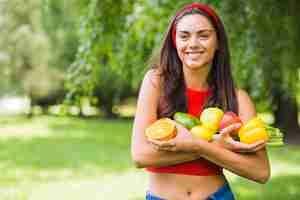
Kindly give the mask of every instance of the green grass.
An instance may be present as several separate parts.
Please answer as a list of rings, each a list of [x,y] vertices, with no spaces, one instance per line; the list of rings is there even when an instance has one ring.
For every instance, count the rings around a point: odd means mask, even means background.
[[[130,143],[132,120],[119,120],[85,119],[42,116],[31,119],[27,119],[22,117],[0,118],[0,200],[67,200],[104,199],[115,200],[119,199],[132,200],[142,200],[147,186],[147,174],[142,170],[138,170],[133,167],[130,160]],[[285,148],[269,149],[269,153],[272,166],[272,178],[266,185],[257,184],[229,173],[227,175],[237,198],[244,200],[261,199],[292,200],[300,199],[300,153],[300,147],[290,146]]]
[[[300,147],[292,146],[286,146],[283,148],[268,148],[269,157],[271,164],[271,177],[270,181],[263,185],[252,182],[245,179],[237,176],[230,173],[227,173],[234,192],[237,199],[242,199],[250,200],[254,199],[261,200],[268,199],[285,200],[296,200],[300,198],[300,193],[299,189],[300,183],[300,166],[299,168],[300,160]]]

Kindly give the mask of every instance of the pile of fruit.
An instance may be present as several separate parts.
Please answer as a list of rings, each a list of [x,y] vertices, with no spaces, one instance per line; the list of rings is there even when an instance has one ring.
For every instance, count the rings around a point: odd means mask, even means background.
[[[224,112],[220,109],[216,107],[210,107],[205,109],[204,109],[199,118],[189,114],[180,112],[175,113],[173,117],[174,121],[170,119],[166,118],[159,119],[148,127],[145,134],[149,138],[157,140],[165,141],[175,137],[177,133],[176,126],[174,122],[175,121],[190,130],[190,133],[196,137],[210,141],[212,140],[215,134],[219,134],[219,132],[231,125],[239,123],[241,124],[241,126],[232,131],[231,134],[232,138],[239,141],[243,143],[250,144],[260,140],[266,140],[268,146],[280,146],[284,145],[283,140],[283,134],[279,129],[265,124],[260,118],[256,117],[244,124],[241,120],[235,113],[231,112]]]

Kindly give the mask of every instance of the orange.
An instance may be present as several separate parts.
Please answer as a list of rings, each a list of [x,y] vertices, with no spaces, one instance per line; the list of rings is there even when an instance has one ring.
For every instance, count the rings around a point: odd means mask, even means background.
[[[147,138],[156,140],[165,141],[166,141],[173,138],[177,135],[177,130],[175,124],[171,119],[167,118],[161,118],[153,123],[146,129],[145,134]]]
[[[203,140],[211,141],[213,139],[213,135],[217,132],[216,131],[205,126],[201,125],[196,125],[198,126],[193,127],[190,131],[192,135],[198,138],[205,139]]]
[[[258,127],[247,131],[248,132],[244,132],[241,134],[239,134],[240,140],[243,143],[250,144],[256,142],[260,140],[264,140],[267,141],[268,139],[268,135],[264,127]]]

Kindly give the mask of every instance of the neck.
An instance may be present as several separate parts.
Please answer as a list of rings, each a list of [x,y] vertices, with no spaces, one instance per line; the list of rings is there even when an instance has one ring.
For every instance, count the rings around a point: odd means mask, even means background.
[[[206,66],[208,67],[202,67],[198,69],[190,69],[186,67],[183,67],[183,70],[186,87],[189,88],[199,90],[204,90],[208,89],[209,86],[207,80],[208,75],[210,70],[210,66]]]

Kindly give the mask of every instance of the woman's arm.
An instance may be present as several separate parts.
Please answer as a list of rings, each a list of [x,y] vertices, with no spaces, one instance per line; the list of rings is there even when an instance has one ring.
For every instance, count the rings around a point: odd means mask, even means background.
[[[191,134],[183,134],[180,132],[175,138],[168,141],[150,141],[162,151],[181,152],[197,152],[199,156],[203,157],[234,173],[244,177],[264,184],[270,178],[270,167],[265,147],[265,142],[257,142],[253,144],[245,144],[233,140],[229,134],[237,124],[228,128],[220,133],[221,135],[217,141],[211,142],[192,137]],[[239,115],[244,123],[256,115],[254,106],[246,92],[240,90],[237,92],[239,108]],[[239,153],[241,152],[248,152],[246,153]]]
[[[218,145],[218,143],[213,143],[213,145],[206,142],[201,141],[199,148],[200,155],[209,160],[231,171],[236,174],[261,183],[265,183],[269,179],[270,175],[270,166],[265,147],[253,153],[236,153],[227,149],[225,149]],[[246,92],[242,90],[238,90],[237,94],[239,109],[239,115],[243,122],[247,122],[252,118],[256,116],[255,108],[250,98]]]
[[[147,167],[152,167],[167,166],[184,162],[194,160],[201,157],[196,153],[178,152],[163,151],[159,151],[154,145],[147,141],[144,133],[146,128],[153,122],[157,119],[157,111],[159,99],[160,91],[160,78],[158,74],[153,70],[151,70],[146,73],[140,91],[137,104],[137,108],[134,121],[132,139],[131,146],[132,158],[136,166],[140,168]],[[185,131],[181,129],[177,131]]]

